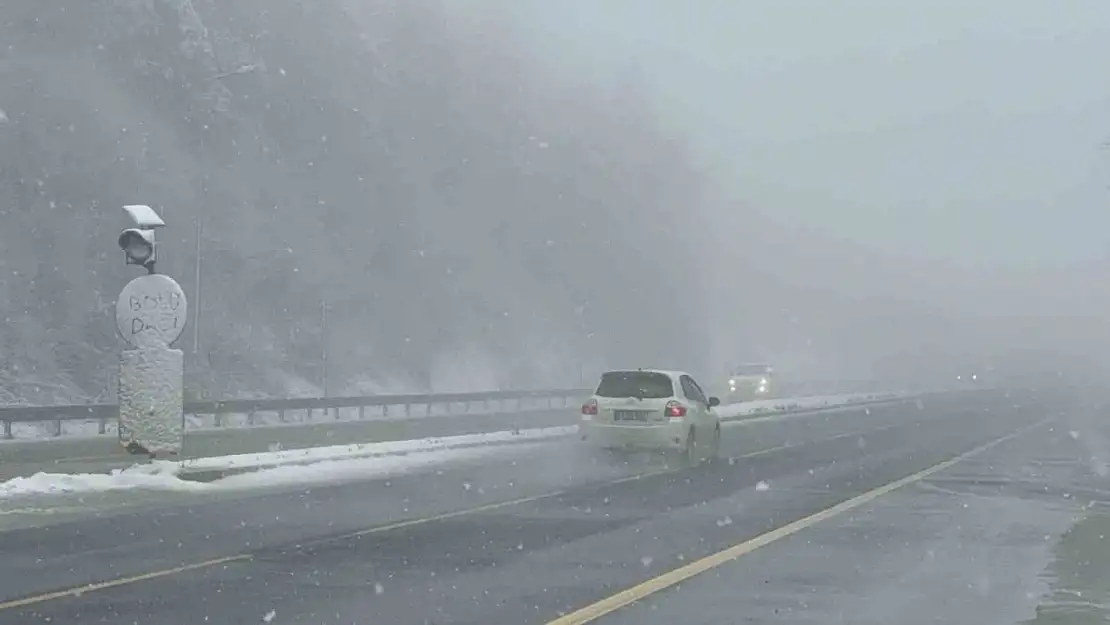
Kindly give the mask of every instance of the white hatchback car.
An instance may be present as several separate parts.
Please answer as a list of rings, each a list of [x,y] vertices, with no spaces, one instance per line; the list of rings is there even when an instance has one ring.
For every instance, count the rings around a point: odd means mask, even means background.
[[[639,369],[611,371],[604,373],[592,397],[582,406],[579,433],[583,441],[599,447],[613,449],[642,449],[680,452],[683,464],[696,465],[700,460],[715,458],[719,449],[721,432],[720,419],[714,409],[720,403],[717,397],[708,397],[692,377],[684,372]]]

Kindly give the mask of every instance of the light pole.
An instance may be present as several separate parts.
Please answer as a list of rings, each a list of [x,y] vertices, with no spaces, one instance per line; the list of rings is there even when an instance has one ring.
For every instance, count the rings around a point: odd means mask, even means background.
[[[132,280],[121,290],[116,307],[117,330],[131,348],[121,351],[119,375],[119,442],[132,454],[180,453],[183,441],[183,353],[169,346],[182,335],[187,319],[187,300],[179,284],[170,277],[156,273],[157,245],[155,239],[155,229],[166,226],[163,220],[147,205],[130,205],[123,208],[137,227],[124,229],[117,242],[125,254],[126,264],[143,266],[147,273]]]
[[[201,277],[202,279],[201,266],[202,244],[202,221],[198,215],[196,222],[196,242],[195,265],[195,285],[196,309],[194,315],[193,340],[193,349],[194,357],[199,358],[200,344],[200,333],[202,302]]]
[[[322,377],[323,397],[329,397],[329,364],[328,360],[329,352],[328,315],[328,304],[326,296],[321,302],[321,331],[322,337],[321,341],[322,353]]]

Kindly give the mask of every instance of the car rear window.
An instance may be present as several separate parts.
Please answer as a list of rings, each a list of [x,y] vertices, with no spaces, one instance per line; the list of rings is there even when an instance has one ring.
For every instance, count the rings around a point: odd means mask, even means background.
[[[626,371],[616,371],[603,374],[595,395],[602,397],[636,397],[645,399],[670,397],[674,395],[673,385],[670,377],[664,374],[656,372]]]

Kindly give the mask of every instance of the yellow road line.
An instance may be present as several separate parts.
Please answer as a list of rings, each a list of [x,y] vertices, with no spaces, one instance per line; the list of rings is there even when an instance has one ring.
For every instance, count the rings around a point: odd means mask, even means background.
[[[695,576],[737,559],[762,547],[792,535],[804,529],[864,505],[907,485],[917,482],[1051,421],[1047,419],[1018,430],[918,472],[876,488],[823,510],[670,571],[549,622],[545,625],[584,625],[635,602],[687,580]]]
[[[243,562],[253,559],[253,554],[244,553],[116,579],[88,584],[8,601],[0,602],[0,611],[11,609],[68,597],[78,596],[84,593],[98,591],[166,577],[182,573],[230,563]],[[566,494],[566,490],[557,490],[536,495],[482,505],[470,508],[378,526],[338,536],[330,537],[298,544],[302,548],[431,523],[469,515],[553,498]],[[665,469],[649,471],[596,484],[595,487],[605,487],[675,472],[682,469]],[[748,453],[737,457],[747,458],[792,448],[810,443],[803,443],[799,445],[773,447]],[[838,435],[829,439],[822,439],[811,442],[815,443],[858,434],[853,433]]]
[[[66,589],[3,602],[0,602],[0,611],[11,609],[68,597],[79,596],[84,593],[109,589],[170,576],[191,571],[232,563],[249,561],[254,558],[254,554],[244,553],[121,578],[77,586]],[[566,491],[553,491],[538,495],[493,503],[471,508],[383,525],[343,535],[300,544],[301,548],[355,537],[405,528],[526,503],[558,496]]]
[[[566,491],[560,490],[499,502],[492,503],[465,509],[378,526],[316,541],[301,544],[301,547],[340,541],[352,538],[406,528],[459,517],[543,500],[566,494]]]
[[[84,593],[98,591],[133,584],[138,582],[160,578],[195,570],[231,563],[250,560],[252,556],[248,554],[239,554],[180,566],[162,570],[100,582],[83,585],[63,590],[8,601],[0,602],[0,610],[7,610],[67,597],[79,596]]]

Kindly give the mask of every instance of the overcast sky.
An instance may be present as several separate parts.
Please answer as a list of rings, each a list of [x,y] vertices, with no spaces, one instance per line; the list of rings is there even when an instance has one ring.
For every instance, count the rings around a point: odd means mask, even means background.
[[[856,239],[885,252],[973,264],[1049,264],[1102,257],[1110,224],[1105,188],[1110,180],[1110,153],[1101,147],[1110,136],[1110,3],[1103,0],[934,0],[927,2],[884,0],[699,0],[687,2],[664,0],[500,0],[527,25],[535,46],[577,71],[610,76],[613,66],[635,73],[655,90],[667,121],[694,137],[702,163],[739,199],[781,220]],[[497,0],[458,0],[470,10],[490,10]]]

